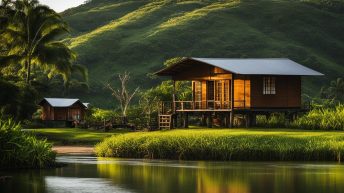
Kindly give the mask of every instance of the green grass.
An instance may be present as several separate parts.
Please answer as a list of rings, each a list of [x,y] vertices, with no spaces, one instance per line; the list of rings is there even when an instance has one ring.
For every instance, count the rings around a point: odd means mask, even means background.
[[[146,74],[151,73],[161,68],[164,60],[178,56],[213,57],[287,57],[300,63],[320,71],[326,75],[325,77],[305,78],[303,91],[309,94],[318,94],[321,85],[325,84],[344,73],[343,63],[344,37],[344,15],[332,10],[319,2],[315,4],[310,1],[264,1],[201,1],[197,0],[191,1],[109,1],[95,0],[82,6],[69,10],[63,14],[72,29],[72,37],[65,40],[79,54],[78,63],[86,65],[89,69],[90,77],[91,93],[84,96],[77,96],[97,106],[104,107],[114,106],[108,98],[110,94],[103,91],[102,82],[109,80],[110,76],[116,72],[130,71],[132,75],[132,86],[138,85],[143,89],[151,87],[161,81],[147,78]]]
[[[110,132],[97,131],[93,130],[73,128],[44,128],[40,129],[25,129],[26,132],[28,132],[32,133],[38,137],[39,138],[43,139],[47,139],[47,140],[55,145],[93,145],[99,142],[105,138],[110,136],[128,132],[127,130],[118,130]]]
[[[297,160],[322,160],[339,161],[344,159],[344,132],[304,131],[306,130],[282,129],[190,129],[186,130],[159,131],[154,132],[130,133],[111,137],[96,145],[96,155],[103,157],[144,158],[165,159],[198,160],[278,160],[282,161]]]

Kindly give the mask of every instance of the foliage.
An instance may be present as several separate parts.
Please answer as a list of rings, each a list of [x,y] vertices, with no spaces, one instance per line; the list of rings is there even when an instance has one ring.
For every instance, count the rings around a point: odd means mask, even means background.
[[[31,118],[31,116],[36,110],[36,103],[35,99],[36,99],[38,95],[36,91],[32,86],[19,82],[15,84],[0,79],[0,90],[7,92],[0,92],[0,113],[5,116],[14,117],[19,120]]]
[[[113,136],[96,145],[96,155],[103,157],[144,158],[157,159],[201,160],[278,160],[282,161],[293,160],[325,160],[338,161],[344,158],[344,154],[343,133],[310,132],[306,132],[291,130],[259,130],[251,129],[247,130],[241,129],[228,130],[218,129],[191,129],[187,130],[179,130],[148,132],[134,133]]]
[[[322,87],[321,90],[321,98],[333,100],[335,102],[344,102],[344,79],[342,78],[338,78],[335,80],[331,81],[330,85],[327,87]]]
[[[17,123],[13,122],[11,119],[7,120],[2,120],[1,118],[0,123],[0,168],[39,168],[52,166],[55,162],[55,152],[53,152],[51,148],[51,144],[47,143],[46,140],[38,140],[33,136],[32,136],[27,133],[23,132],[21,126]]]
[[[257,115],[256,120],[256,122],[257,126],[261,127],[272,128],[285,128],[288,121],[285,116],[285,114],[279,113],[274,113],[269,116],[267,115]]]
[[[169,59],[164,62],[164,66],[168,67],[169,66],[176,63],[180,62],[180,61],[184,59],[181,57],[176,57],[174,58]]]
[[[103,109],[97,108],[91,108],[90,110],[89,108],[90,114],[87,118],[87,121],[107,121],[119,116],[119,113],[114,112],[116,111]]]
[[[332,130],[344,130],[344,105],[340,104],[341,105],[338,105],[334,108],[317,108],[313,109],[309,112],[306,114],[300,117],[292,123],[292,127],[307,129],[311,129]]]
[[[63,77],[66,82],[70,79],[72,72],[77,70],[83,73],[86,78],[87,74],[84,68],[73,64],[77,56],[63,43],[55,40],[69,31],[67,25],[62,19],[61,16],[47,6],[40,5],[37,0],[9,0],[7,1],[2,1],[0,8],[2,12],[2,16],[6,18],[2,24],[0,34],[6,42],[3,44],[8,45],[4,55],[1,56],[2,62],[13,66],[20,64],[26,73],[26,82],[30,84],[32,71],[36,69],[42,69],[51,76],[57,73],[63,75]]]

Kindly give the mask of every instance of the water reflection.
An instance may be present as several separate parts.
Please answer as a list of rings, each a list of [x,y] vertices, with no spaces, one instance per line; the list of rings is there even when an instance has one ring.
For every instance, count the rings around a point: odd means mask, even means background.
[[[84,193],[96,193],[111,192],[130,193],[130,191],[122,189],[122,188],[112,185],[110,181],[105,179],[97,178],[81,178],[61,177],[57,177],[47,176],[45,179],[45,183],[47,188],[47,192],[52,193],[77,193],[75,192]]]
[[[290,162],[286,163],[276,162],[193,162],[150,160],[112,159],[107,159],[91,157],[69,156],[62,156],[58,158],[59,162],[69,163],[67,167],[37,171],[25,170],[0,173],[0,176],[7,175],[14,177],[10,180],[0,182],[0,192],[24,193],[28,192],[33,193],[50,192],[48,193],[76,192],[95,193],[99,192],[138,193],[258,193],[272,193],[277,192],[300,193],[318,193],[322,192],[333,193],[340,193],[344,192],[344,165],[332,163],[296,163]]]

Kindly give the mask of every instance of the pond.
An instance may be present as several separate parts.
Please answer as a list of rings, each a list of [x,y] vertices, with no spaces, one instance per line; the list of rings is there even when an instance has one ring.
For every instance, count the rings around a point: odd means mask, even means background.
[[[221,162],[199,161],[176,161],[154,160],[122,159],[109,159],[81,156],[59,156],[57,161],[69,164],[65,167],[55,169],[37,170],[1,171],[0,176],[13,176],[5,180],[0,180],[0,192],[13,193],[39,193],[43,192],[52,193],[105,193],[109,192],[124,193],[216,193],[305,193],[340,193],[344,192],[344,165],[333,163],[316,162],[312,163],[288,162]]]

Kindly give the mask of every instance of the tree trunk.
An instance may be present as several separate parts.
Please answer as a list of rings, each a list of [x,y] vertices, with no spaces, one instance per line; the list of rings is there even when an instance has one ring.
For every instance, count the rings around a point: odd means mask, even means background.
[[[27,67],[26,65],[27,69],[26,82],[28,84],[30,84],[30,80],[31,76],[30,78],[31,72],[31,61],[30,57],[27,61],[27,65],[26,63]]]

